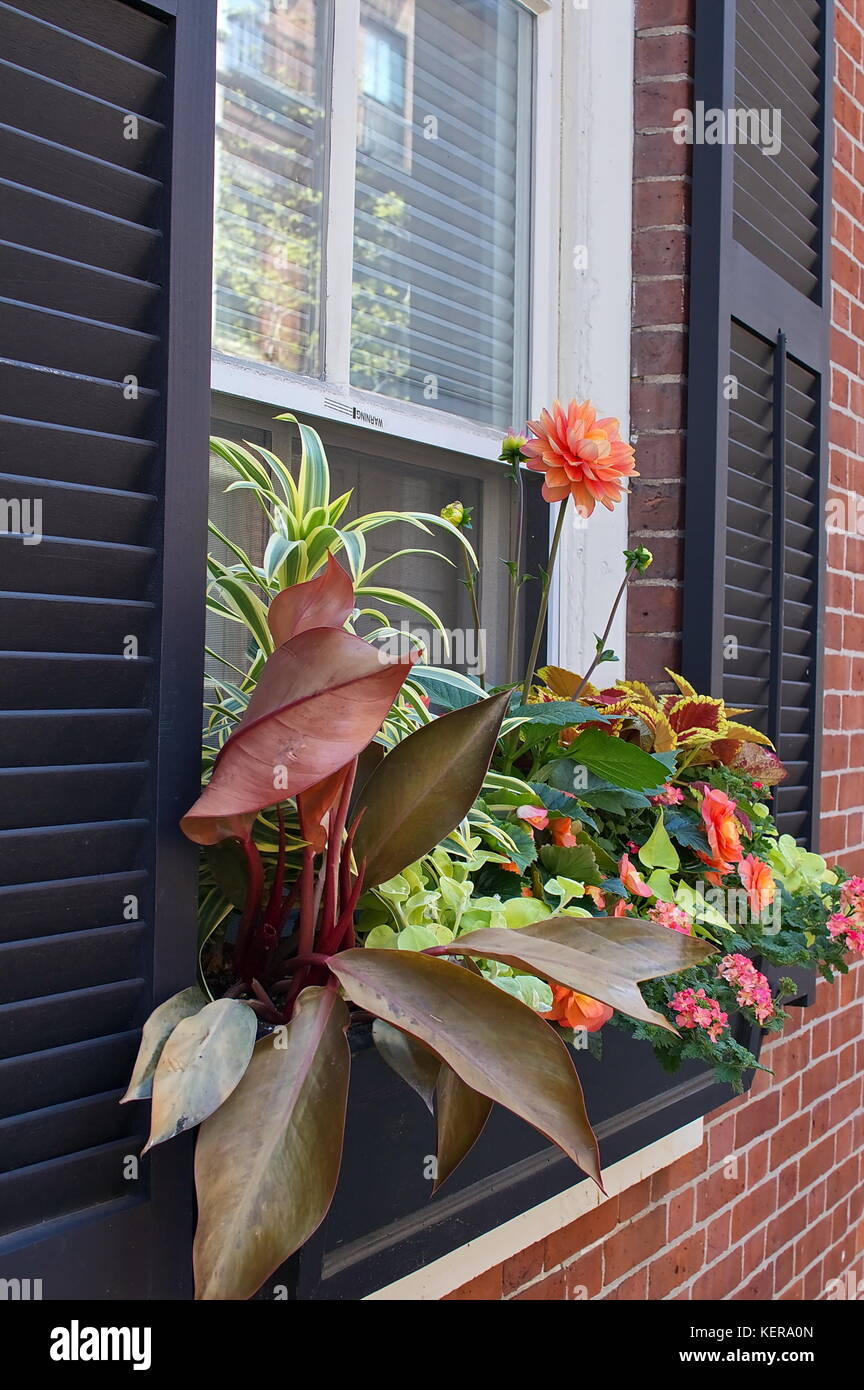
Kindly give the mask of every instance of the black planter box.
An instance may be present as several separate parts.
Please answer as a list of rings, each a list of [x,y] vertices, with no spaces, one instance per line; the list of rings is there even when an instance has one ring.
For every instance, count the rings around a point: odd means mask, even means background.
[[[378,1056],[368,1027],[352,1029],[352,1077],[342,1174],[328,1218],[306,1247],[267,1282],[257,1297],[308,1300],[356,1300],[420,1268],[577,1183],[585,1175],[542,1136],[497,1105],[477,1145],[433,1199],[429,1174],[435,1150],[435,1123],[422,1102]],[[601,1162],[605,1168],[729,1100],[733,1093],[700,1063],[686,1063],[674,1075],[664,1071],[645,1042],[638,1042],[615,1027],[605,1027],[601,1060],[584,1051],[574,1053],[585,1094],[587,1111],[600,1140]],[[747,1027],[738,1039],[758,1056],[761,1030]]]

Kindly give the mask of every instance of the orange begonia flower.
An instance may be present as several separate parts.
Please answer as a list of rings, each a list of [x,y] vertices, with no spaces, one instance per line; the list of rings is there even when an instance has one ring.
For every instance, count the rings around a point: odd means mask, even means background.
[[[708,788],[704,794],[701,806],[701,813],[713,858],[718,861],[737,863],[745,856],[741,843],[738,825],[735,818],[736,802],[720,789]]]
[[[626,851],[619,860],[619,877],[628,891],[639,896],[647,897],[652,896],[652,891],[640,876],[636,866],[632,864]]]
[[[560,816],[550,822],[549,829],[554,844],[564,847],[573,847],[578,843],[571,829],[572,821],[569,817]]]
[[[754,915],[758,915],[773,902],[776,892],[776,886],[769,866],[752,854],[742,858],[738,866],[738,871],[747,893],[749,906]]]
[[[573,399],[565,409],[557,399],[550,410],[542,410],[538,421],[529,421],[528,426],[536,437],[527,441],[521,448],[529,469],[544,473],[543,497],[548,503],[559,502],[572,495],[579,515],[591,516],[597,501],[610,510],[622,499],[624,479],[636,475],[633,447],[620,439],[618,421],[612,418],[597,419],[596,411],[589,401],[581,403]]]
[[[598,1031],[611,1017],[613,1012],[612,1008],[588,996],[552,983],[553,1003],[552,1009],[542,1015],[546,1019],[574,1029],[581,1028],[588,1032]]]

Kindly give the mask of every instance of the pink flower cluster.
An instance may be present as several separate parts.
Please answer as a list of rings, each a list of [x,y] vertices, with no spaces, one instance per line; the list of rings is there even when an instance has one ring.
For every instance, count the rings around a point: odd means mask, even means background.
[[[673,903],[658,900],[647,914],[649,918],[681,934],[692,935],[692,920],[686,912]]]
[[[845,947],[864,955],[864,877],[852,877],[841,885],[840,894],[841,912],[835,913],[828,919],[827,926],[832,938],[843,937]]]
[[[652,804],[659,804],[671,806],[684,802],[684,794],[682,790],[673,786],[671,783],[665,783],[659,793],[648,798]]]
[[[670,1006],[675,1012],[675,1021],[678,1027],[688,1029],[703,1028],[712,1041],[717,1041],[728,1021],[728,1014],[722,1010],[718,1001],[708,996],[703,988],[696,990],[690,987],[678,992],[671,1001]]]
[[[841,908],[855,916],[864,915],[864,878],[858,877],[852,877],[841,886],[840,893]]]
[[[828,919],[827,926],[832,937],[844,936],[845,940],[844,944],[849,949],[864,955],[864,922],[860,916],[848,917],[840,913],[835,913]]]
[[[717,967],[718,974],[737,991],[737,1004],[752,1008],[759,1023],[764,1023],[774,1015],[774,1005],[770,986],[764,974],[757,970],[749,958],[741,954],[731,954],[724,957]]]

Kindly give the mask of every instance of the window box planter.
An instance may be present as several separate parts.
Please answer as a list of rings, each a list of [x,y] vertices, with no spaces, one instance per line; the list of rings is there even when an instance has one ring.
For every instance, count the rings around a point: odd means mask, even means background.
[[[435,1123],[421,1102],[378,1056],[368,1024],[351,1029],[352,1077],[342,1174],[329,1215],[313,1239],[260,1289],[258,1299],[356,1300],[418,1269],[576,1184],[582,1176],[572,1163],[531,1128],[496,1105],[479,1141],[437,1196],[431,1197],[430,1164],[435,1151]],[[599,1137],[604,1168],[722,1105],[732,1094],[702,1063],[686,1062],[675,1075],[664,1072],[648,1045],[609,1025],[603,1031],[602,1061],[585,1052],[574,1053],[590,1117]],[[735,1036],[758,1056],[761,1030],[746,1027]]]

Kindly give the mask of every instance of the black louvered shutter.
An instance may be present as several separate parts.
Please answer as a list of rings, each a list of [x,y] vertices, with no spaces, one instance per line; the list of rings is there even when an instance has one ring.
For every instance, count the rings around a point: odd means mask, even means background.
[[[694,682],[753,712],[747,717],[773,740],[790,776],[776,792],[775,811],[781,832],[814,842],[818,839],[818,779],[821,714],[822,578],[824,571],[824,503],[827,469],[828,332],[830,305],[830,167],[832,43],[831,4],[820,0],[697,0],[695,102],[724,113],[725,130],[735,129],[737,140],[694,147],[684,641],[686,668]],[[740,140],[741,129],[756,130],[757,119],[740,113],[759,112],[760,143]]]
[[[211,172],[215,5],[203,0],[142,4],[117,0],[15,0],[0,7],[0,786],[0,1277],[41,1279],[43,1298],[175,1298],[186,1292],[192,1205],[187,1153],[156,1154],[135,1172],[127,1160],[139,1152],[145,1107],[118,1105],[136,1049],[138,1030],[152,1004],[195,978],[195,864],[175,826],[197,783],[206,502]]]

